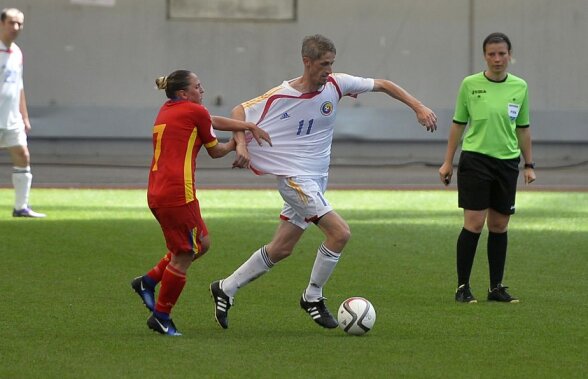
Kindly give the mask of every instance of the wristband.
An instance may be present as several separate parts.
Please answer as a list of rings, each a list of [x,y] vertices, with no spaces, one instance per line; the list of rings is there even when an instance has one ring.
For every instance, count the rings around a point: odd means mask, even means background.
[[[527,168],[535,169],[535,162],[528,162],[530,163],[525,163],[524,166],[525,170]]]

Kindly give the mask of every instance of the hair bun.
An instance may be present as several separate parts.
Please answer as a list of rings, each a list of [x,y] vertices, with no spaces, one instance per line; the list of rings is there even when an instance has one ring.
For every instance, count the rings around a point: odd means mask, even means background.
[[[163,77],[158,77],[155,81],[157,88],[161,90],[162,89],[166,89],[167,87],[168,77],[166,76],[161,76]]]

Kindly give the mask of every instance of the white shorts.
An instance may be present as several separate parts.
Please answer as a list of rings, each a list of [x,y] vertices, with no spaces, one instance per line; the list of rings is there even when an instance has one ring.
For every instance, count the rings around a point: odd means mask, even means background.
[[[7,148],[17,146],[27,146],[27,136],[23,128],[19,128],[15,129],[0,129],[0,148]]]
[[[279,192],[285,202],[284,206],[279,217],[303,229],[309,228],[311,222],[316,222],[321,217],[333,209],[323,195],[326,190],[328,178],[327,176],[321,177],[278,177],[278,186]]]

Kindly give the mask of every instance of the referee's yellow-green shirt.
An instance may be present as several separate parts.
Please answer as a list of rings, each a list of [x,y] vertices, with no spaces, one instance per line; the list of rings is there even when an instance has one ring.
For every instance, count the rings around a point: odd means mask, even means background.
[[[466,77],[462,82],[457,98],[453,122],[460,124],[469,124],[465,134],[462,146],[462,151],[471,151],[491,156],[500,159],[510,159],[517,158],[520,154],[516,132],[516,127],[528,127],[530,123],[529,114],[527,83],[522,79],[509,73],[504,81],[496,82],[489,80],[482,72]]]

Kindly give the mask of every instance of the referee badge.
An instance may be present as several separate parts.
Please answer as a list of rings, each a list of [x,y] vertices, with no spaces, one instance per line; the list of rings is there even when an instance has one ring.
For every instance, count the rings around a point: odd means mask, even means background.
[[[518,116],[520,109],[520,104],[510,103],[508,105],[508,111],[511,121],[514,121]]]

